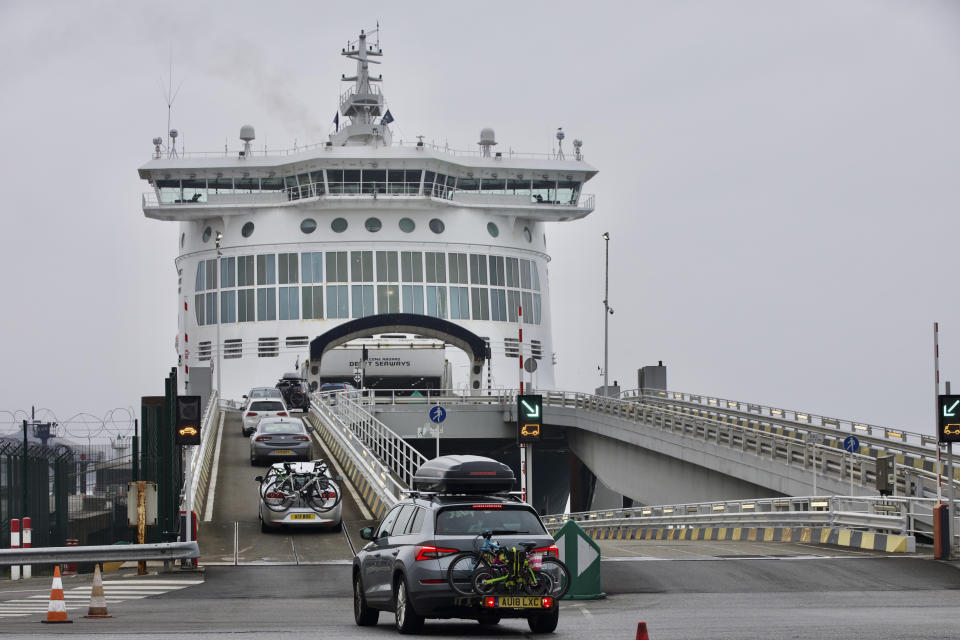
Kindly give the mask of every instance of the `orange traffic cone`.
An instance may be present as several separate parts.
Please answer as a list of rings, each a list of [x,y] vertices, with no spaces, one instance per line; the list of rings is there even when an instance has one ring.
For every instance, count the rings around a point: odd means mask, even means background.
[[[100,565],[96,563],[91,595],[91,599],[87,614],[82,618],[112,618],[113,616],[108,613],[105,601]]]
[[[638,624],[636,636],[636,640],[649,640],[649,638],[645,622],[638,622]]]
[[[73,623],[67,617],[61,576],[59,566],[55,564],[55,569],[46,619],[41,621],[44,623]]]

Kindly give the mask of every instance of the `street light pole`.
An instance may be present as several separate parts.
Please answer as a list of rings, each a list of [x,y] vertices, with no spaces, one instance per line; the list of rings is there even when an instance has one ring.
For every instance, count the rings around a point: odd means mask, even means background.
[[[222,254],[221,247],[222,233],[218,231],[216,237],[217,269],[217,275],[218,279],[217,288],[218,295],[217,300],[218,309],[216,309],[217,316],[216,333],[216,378],[217,398],[219,403],[221,396],[221,366],[222,368],[220,331],[221,317],[223,308],[222,299],[222,286],[221,260]]]
[[[608,232],[605,232],[601,235],[605,242],[605,290],[603,304],[604,302],[604,355],[603,378],[604,388],[603,393],[605,397],[608,392],[608,341],[609,317],[613,312],[609,305],[609,244],[610,236]]]

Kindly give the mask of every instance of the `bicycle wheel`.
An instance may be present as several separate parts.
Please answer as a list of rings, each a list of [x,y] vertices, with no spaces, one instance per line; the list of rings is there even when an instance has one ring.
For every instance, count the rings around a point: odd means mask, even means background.
[[[341,494],[338,488],[331,482],[321,480],[308,486],[305,497],[308,505],[311,509],[319,513],[330,511],[340,503],[341,499]]]
[[[268,482],[265,480],[261,487],[261,498],[266,506],[272,511],[278,512],[286,510],[292,502],[294,494],[289,488],[286,481],[272,481]]]
[[[524,583],[523,588],[526,593],[530,595],[550,595],[553,590],[553,581],[550,575],[542,571],[531,570],[531,575],[528,576]]]
[[[480,567],[486,566],[481,561],[479,554],[472,552],[464,552],[454,557],[448,566],[447,573],[447,580],[452,590],[461,595],[474,595],[473,578],[474,572]]]
[[[554,597],[559,598],[566,594],[570,587],[571,581],[570,573],[566,565],[556,558],[552,557],[545,557],[542,561],[542,567],[541,572],[550,577],[552,583],[550,591],[546,594]]]
[[[472,584],[474,592],[481,595],[488,595],[498,590],[504,581],[502,579],[504,572],[495,570],[497,569],[487,566],[485,567],[481,566],[473,573],[472,580]]]

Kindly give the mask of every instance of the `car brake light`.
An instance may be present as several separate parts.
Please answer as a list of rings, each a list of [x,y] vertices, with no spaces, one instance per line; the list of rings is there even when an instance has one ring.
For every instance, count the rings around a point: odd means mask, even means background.
[[[287,412],[283,411],[276,413],[277,416],[281,416],[285,417],[288,415]]]
[[[334,499],[338,496],[335,492],[329,491],[327,492],[323,492],[320,496],[324,499]]]
[[[262,436],[257,436],[254,441],[267,441],[271,439],[271,436],[266,436],[260,435]]]
[[[255,412],[249,412],[245,415],[248,417],[251,417],[259,415]]]
[[[558,546],[553,545],[541,548],[534,549],[535,554],[538,552],[543,554],[548,557],[559,557],[559,551]]]
[[[488,608],[494,608],[496,605],[496,597],[492,596],[486,596],[483,601],[483,605]]]
[[[294,436],[294,440],[301,441],[309,441],[309,437],[305,436]]]
[[[474,504],[471,508],[478,510],[495,510],[502,509],[502,504]]]
[[[553,597],[547,596],[542,598],[542,602],[543,608],[551,608],[553,605]]]
[[[272,492],[268,492],[265,496],[266,498],[271,499],[282,499],[286,497],[285,494],[281,493]]]
[[[421,561],[425,560],[436,559],[458,553],[460,550],[447,548],[440,548],[433,546],[418,546],[417,549],[416,561]]]

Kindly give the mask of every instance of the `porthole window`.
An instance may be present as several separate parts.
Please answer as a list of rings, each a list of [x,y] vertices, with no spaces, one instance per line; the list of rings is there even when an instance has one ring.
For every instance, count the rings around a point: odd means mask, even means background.
[[[183,248],[185,244],[185,233],[183,233],[181,234],[180,243],[180,247]]]
[[[204,230],[202,236],[202,240],[204,243],[208,242],[212,234],[212,228],[208,225]]]
[[[493,222],[488,222],[487,226],[487,230],[491,237],[497,238],[499,234],[499,230],[497,225]]]
[[[401,218],[399,221],[399,226],[400,230],[406,233],[410,233],[414,231],[416,226],[414,221],[409,218]]]
[[[311,218],[308,218],[301,221],[300,228],[303,234],[310,234],[314,232],[317,228],[317,224],[315,220]]]
[[[430,230],[436,234],[440,234],[444,232],[445,226],[442,220],[435,218],[430,220],[429,225]]]
[[[374,233],[379,231],[382,227],[382,223],[380,219],[373,217],[366,219],[365,228],[370,232]]]
[[[249,238],[253,234],[254,230],[254,222],[248,222],[243,225],[241,231],[242,237]]]
[[[530,230],[529,227],[524,227],[524,234],[525,238],[528,243],[532,242],[532,235]]]
[[[342,233],[347,229],[348,225],[347,220],[343,218],[335,218],[331,223],[331,228],[334,232],[338,233]]]

